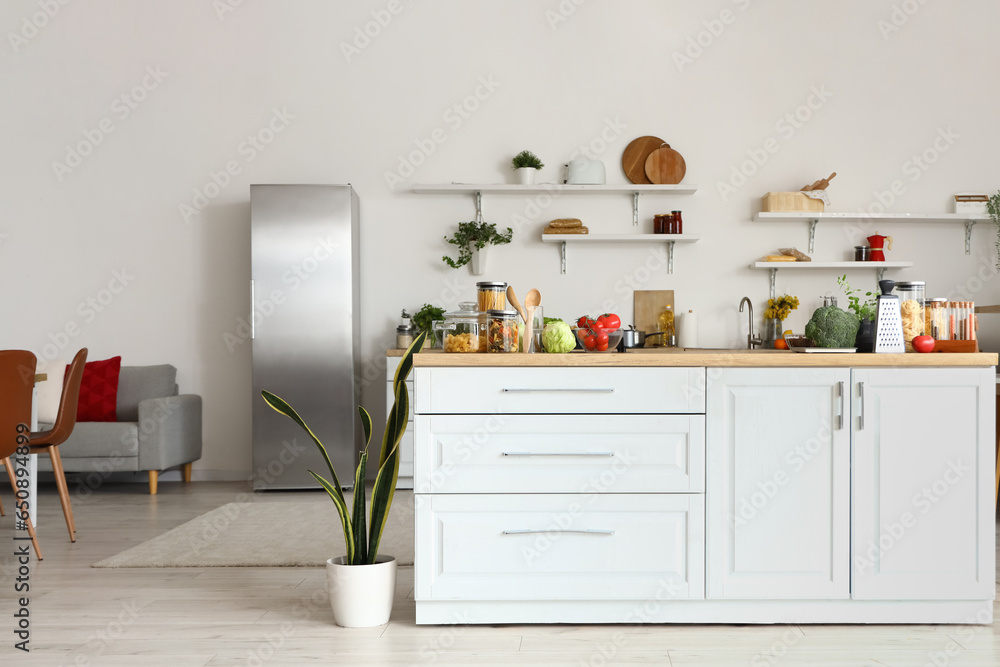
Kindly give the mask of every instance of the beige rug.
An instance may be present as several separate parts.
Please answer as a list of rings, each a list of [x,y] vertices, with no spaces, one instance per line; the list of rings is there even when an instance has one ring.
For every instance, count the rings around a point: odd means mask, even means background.
[[[248,567],[323,566],[328,558],[342,555],[346,552],[342,529],[333,504],[329,497],[318,493],[308,500],[287,499],[269,499],[266,494],[257,496],[249,503],[229,503],[179,526],[157,537],[93,564],[94,568]],[[379,550],[380,554],[396,556],[398,565],[412,565],[414,558],[414,501],[412,491],[397,490]]]

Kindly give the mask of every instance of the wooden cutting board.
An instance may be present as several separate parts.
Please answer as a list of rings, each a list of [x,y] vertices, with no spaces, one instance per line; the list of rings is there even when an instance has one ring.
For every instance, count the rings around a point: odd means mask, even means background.
[[[680,184],[686,172],[686,164],[681,154],[674,150],[667,144],[651,152],[646,159],[644,167],[645,173],[650,182],[654,184]]]
[[[635,328],[648,334],[654,332],[657,327],[657,320],[666,305],[674,305],[674,290],[636,290],[633,297],[634,307],[633,321]],[[645,347],[655,347],[664,337],[657,337],[646,341]]]
[[[664,143],[662,139],[654,136],[643,136],[631,141],[623,153],[622,164],[626,176],[633,184],[651,184],[645,173],[645,166],[646,160],[650,153],[658,148]]]

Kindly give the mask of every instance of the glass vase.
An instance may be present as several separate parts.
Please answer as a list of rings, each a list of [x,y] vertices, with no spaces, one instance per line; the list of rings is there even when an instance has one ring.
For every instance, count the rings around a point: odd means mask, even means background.
[[[783,326],[783,320],[776,318],[764,318],[761,334],[762,347],[768,349],[773,349],[775,340],[782,338]]]

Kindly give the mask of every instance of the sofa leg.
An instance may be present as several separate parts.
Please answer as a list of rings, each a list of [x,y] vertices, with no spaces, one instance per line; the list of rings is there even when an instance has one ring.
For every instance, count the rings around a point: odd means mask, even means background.
[[[191,481],[192,467],[192,463],[187,463],[183,465],[182,475],[184,483],[188,483]]]
[[[158,471],[152,470],[148,472],[149,480],[149,491],[150,495],[157,495],[158,475]]]

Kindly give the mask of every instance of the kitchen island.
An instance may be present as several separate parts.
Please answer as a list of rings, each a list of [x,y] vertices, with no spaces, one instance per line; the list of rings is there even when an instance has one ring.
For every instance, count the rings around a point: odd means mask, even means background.
[[[811,354],[782,351],[690,350],[633,350],[626,353],[514,354],[450,354],[426,352],[414,356],[415,599],[417,623],[991,623],[995,583],[995,354]]]

